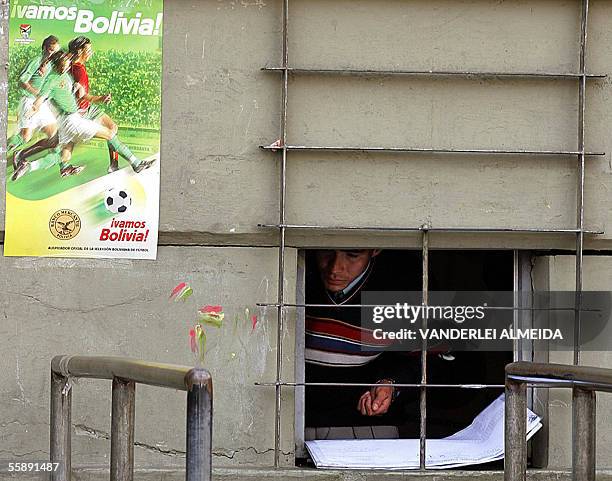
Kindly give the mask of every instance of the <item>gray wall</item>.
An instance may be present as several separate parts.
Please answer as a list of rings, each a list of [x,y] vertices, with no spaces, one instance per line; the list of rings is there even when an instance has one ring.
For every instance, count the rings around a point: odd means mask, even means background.
[[[277,270],[274,234],[255,226],[278,221],[278,157],[256,147],[279,138],[280,84],[278,75],[260,71],[260,67],[278,65],[281,55],[281,2],[264,0],[166,0],[165,11],[161,217],[160,253],[157,262],[4,259],[0,260],[1,350],[7,354],[0,378],[3,439],[0,445],[2,456],[44,457],[47,441],[48,361],[56,353],[120,354],[178,363],[191,363],[185,343],[188,310],[181,316],[166,300],[168,290],[181,279],[192,280],[201,303],[219,302],[232,312],[261,300],[274,301]],[[427,221],[436,226],[574,227],[575,220],[575,159],[375,154],[296,154],[289,157],[287,221],[299,223],[417,226]],[[544,0],[512,2],[436,0],[291,0],[289,49],[292,66],[539,71],[578,71],[579,2]],[[577,87],[576,81],[440,79],[305,76],[290,80],[288,139],[292,143],[478,148],[576,149]],[[253,335],[245,327],[236,338],[225,329],[214,338],[210,364],[217,386],[215,451],[218,463],[271,463],[273,392],[252,387],[254,380],[273,378],[275,315],[268,314]],[[608,231],[599,240],[586,240],[589,247],[608,249],[612,246],[611,136],[607,133],[612,115],[612,87],[609,79],[590,83],[587,92],[587,149],[607,151],[606,157],[587,160],[586,226]],[[183,445],[182,396],[177,393],[155,393],[139,390],[138,426],[139,462],[174,463]],[[109,386],[84,382],[75,388],[75,462],[103,463],[108,451]],[[551,236],[454,236],[432,235],[432,247],[573,248],[574,239]],[[587,66],[592,72],[612,73],[612,2],[592,2]],[[416,247],[418,236],[289,234],[292,246],[378,245]],[[6,30],[1,30],[0,43],[0,105],[6,99]],[[295,287],[294,251],[287,260],[289,300]],[[611,266],[595,263],[586,275],[605,280]],[[287,377],[291,379],[293,334],[286,332]],[[292,452],[291,423],[285,423],[283,451]],[[0,136],[4,138],[5,112],[0,111]],[[3,228],[4,198],[0,198],[0,232]],[[4,178],[5,154],[1,150],[0,177]],[[567,458],[558,455],[558,465],[567,465]]]
[[[550,389],[548,403],[549,431],[549,460],[551,468],[567,467],[571,462],[572,444],[571,446],[572,413],[571,390],[565,389]],[[552,291],[570,291],[574,289],[574,275],[575,269],[573,256],[543,256],[536,259],[532,273],[535,290],[548,289]],[[597,418],[596,432],[597,436],[597,468],[612,467],[612,404],[612,396],[608,393],[598,393],[596,410]],[[584,258],[584,290],[589,291],[612,291],[612,257],[589,256]],[[581,361],[582,365],[612,368],[612,353],[608,351],[582,352]],[[550,362],[568,364],[573,363],[573,352],[550,352]],[[546,407],[538,405],[536,408],[544,409]]]
[[[271,451],[274,446],[274,389],[253,386],[256,381],[275,381],[276,353],[275,312],[262,312],[255,330],[244,316],[244,307],[254,307],[256,302],[275,302],[277,273],[275,248],[162,247],[157,263],[131,261],[0,258],[0,301],[3,362],[0,402],[2,439],[0,450],[5,458],[43,459],[48,448],[48,422],[49,360],[55,354],[98,354],[126,356],[155,361],[190,365],[194,364],[188,341],[188,330],[195,319],[196,308],[208,303],[223,305],[228,319],[221,330],[208,329],[208,351],[204,362],[214,378],[215,431],[214,450],[216,463],[272,463]],[[183,464],[185,428],[185,393],[138,386],[137,391],[136,426],[137,463]],[[110,382],[83,380],[73,386],[73,455],[75,464],[107,462],[109,453],[110,411]],[[168,294],[178,280],[188,281],[195,292],[186,303],[169,303]],[[293,321],[289,317],[284,349],[285,379],[293,376]],[[289,453],[293,450],[293,422],[284,424],[283,451]],[[293,420],[293,392],[287,391],[284,418]],[[289,250],[287,264],[297,266],[295,251]],[[288,284],[288,295],[295,297],[293,285]],[[295,266],[287,274],[295,279]]]

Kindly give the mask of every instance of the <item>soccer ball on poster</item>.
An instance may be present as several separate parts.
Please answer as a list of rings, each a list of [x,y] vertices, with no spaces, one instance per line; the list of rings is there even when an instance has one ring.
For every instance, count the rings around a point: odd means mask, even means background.
[[[128,210],[131,205],[132,201],[131,197],[127,191],[123,189],[115,188],[110,188],[105,192],[104,199],[104,205],[108,211],[114,214],[120,214],[124,213]]]

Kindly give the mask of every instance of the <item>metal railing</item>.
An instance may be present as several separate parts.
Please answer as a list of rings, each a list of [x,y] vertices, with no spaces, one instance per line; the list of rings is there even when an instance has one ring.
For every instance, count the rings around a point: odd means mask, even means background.
[[[111,460],[110,481],[133,481],[134,466],[135,384],[141,384],[187,391],[186,481],[210,481],[212,469],[212,408],[213,398],[212,379],[208,371],[198,368],[148,362],[129,358],[92,356],[63,356],[55,356],[51,362],[50,431],[50,458],[52,463],[58,463],[58,469],[52,475],[52,481],[71,481],[71,411],[72,389],[71,378],[88,378],[112,380]]]
[[[596,405],[596,391],[612,392],[612,369],[558,364],[543,364],[524,362],[517,362],[506,365],[505,402],[505,456],[504,477],[505,481],[526,481],[527,455],[526,426],[527,422],[527,386],[550,387],[566,387],[572,389],[572,476],[574,481],[595,481],[596,455],[595,421]]]

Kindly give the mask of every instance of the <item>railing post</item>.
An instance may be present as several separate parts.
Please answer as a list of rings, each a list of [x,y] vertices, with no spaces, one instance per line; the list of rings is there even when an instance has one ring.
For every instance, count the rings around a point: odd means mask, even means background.
[[[196,368],[189,371],[185,377],[187,392],[187,419],[186,442],[186,481],[210,481],[212,477],[212,432],[213,392],[212,379],[209,372],[203,369]]]
[[[134,429],[135,407],[135,385],[134,381],[129,381],[113,377],[112,392],[111,448],[111,481],[132,481],[134,468]]]
[[[526,429],[527,419],[527,406],[526,395],[527,389],[526,384],[513,381],[506,377],[505,400],[505,444],[504,477],[504,481],[526,481],[527,455]]]
[[[51,371],[50,410],[50,462],[59,464],[56,471],[52,471],[51,477],[51,481],[70,481],[71,477],[71,397],[72,391],[68,382],[68,378]]]
[[[572,469],[574,481],[595,481],[596,437],[596,392],[575,387],[572,390]]]

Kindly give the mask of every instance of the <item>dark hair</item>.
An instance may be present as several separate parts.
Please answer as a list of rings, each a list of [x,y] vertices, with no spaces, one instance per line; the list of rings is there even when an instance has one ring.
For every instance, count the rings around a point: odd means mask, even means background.
[[[59,50],[55,52],[49,57],[47,62],[52,64],[55,68],[64,58],[71,58],[71,54],[62,50]]]
[[[88,37],[80,36],[73,39],[69,42],[68,48],[70,53],[74,55],[78,55],[79,51],[80,50],[90,44],[92,43]]]
[[[59,43],[59,39],[56,36],[50,35],[43,40],[42,45],[42,49],[45,50],[50,46],[54,44]]]

